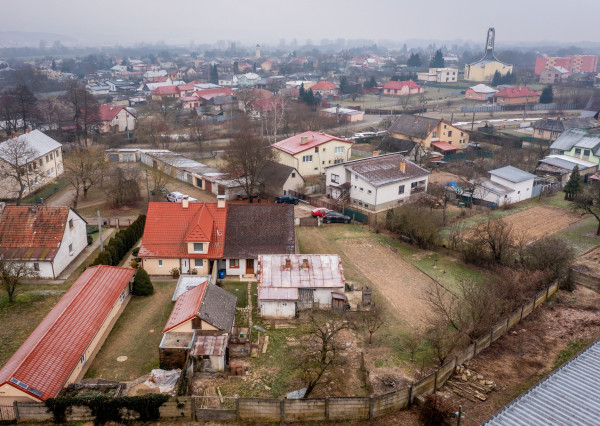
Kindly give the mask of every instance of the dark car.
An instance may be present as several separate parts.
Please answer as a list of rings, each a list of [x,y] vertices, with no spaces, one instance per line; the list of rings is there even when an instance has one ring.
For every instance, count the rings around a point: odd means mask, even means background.
[[[329,212],[328,212],[323,215],[323,221],[326,223],[349,223],[351,220],[350,216],[344,215],[340,213],[333,211]]]
[[[295,197],[291,196],[279,196],[275,198],[275,203],[288,204],[292,204],[296,205],[299,203],[299,199]]]

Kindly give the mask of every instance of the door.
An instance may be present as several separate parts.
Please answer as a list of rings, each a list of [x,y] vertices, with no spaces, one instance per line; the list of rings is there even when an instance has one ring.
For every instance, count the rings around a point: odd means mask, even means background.
[[[298,299],[298,310],[311,309],[314,301],[314,289],[299,288],[298,291],[299,292]]]
[[[185,274],[189,273],[189,260],[187,259],[182,259],[181,262],[181,274]]]
[[[246,274],[249,275],[254,274],[254,259],[246,259]]]

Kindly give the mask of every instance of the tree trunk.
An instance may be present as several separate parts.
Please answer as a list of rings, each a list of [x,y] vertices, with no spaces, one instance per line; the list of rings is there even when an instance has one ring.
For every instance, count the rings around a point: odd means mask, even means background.
[[[596,234],[598,236],[600,236],[600,219],[598,222],[598,226]]]

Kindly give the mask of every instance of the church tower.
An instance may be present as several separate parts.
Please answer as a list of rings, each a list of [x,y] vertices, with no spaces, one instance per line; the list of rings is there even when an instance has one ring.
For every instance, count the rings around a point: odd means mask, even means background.
[[[257,44],[255,48],[255,58],[260,58],[261,56],[261,52],[260,48],[261,49],[259,44]]]

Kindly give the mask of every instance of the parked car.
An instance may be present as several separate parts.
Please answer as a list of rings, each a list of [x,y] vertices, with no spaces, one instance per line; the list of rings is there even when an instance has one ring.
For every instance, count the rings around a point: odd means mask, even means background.
[[[320,207],[318,208],[316,208],[311,211],[312,217],[316,217],[319,216],[323,217],[324,215],[325,214],[332,211],[332,210],[326,208]]]
[[[181,192],[170,192],[166,197],[167,201],[181,203],[183,199],[187,197],[189,202],[195,202],[199,201],[196,198],[190,197],[188,195],[180,193]]]
[[[275,198],[275,203],[288,204],[292,204],[296,205],[299,203],[299,199],[295,197],[291,196],[279,196]]]
[[[334,211],[326,212],[323,216],[323,221],[326,223],[348,223],[351,221],[351,217]]]

